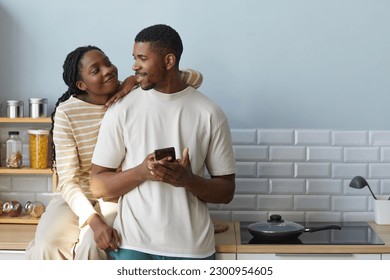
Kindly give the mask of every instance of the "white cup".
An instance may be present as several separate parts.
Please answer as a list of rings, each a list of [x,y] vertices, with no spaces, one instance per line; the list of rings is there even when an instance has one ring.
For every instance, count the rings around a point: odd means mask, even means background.
[[[376,196],[378,200],[374,200],[374,202],[375,222],[378,224],[387,225],[385,224],[390,224],[390,200],[388,200],[389,196]]]

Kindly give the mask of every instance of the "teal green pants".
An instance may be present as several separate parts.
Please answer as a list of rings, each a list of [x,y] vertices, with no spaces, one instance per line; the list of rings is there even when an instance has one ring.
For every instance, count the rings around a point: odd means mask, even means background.
[[[191,258],[173,257],[163,256],[151,254],[146,253],[133,250],[123,249],[119,249],[118,252],[112,251],[114,250],[109,251],[108,256],[109,254],[110,259],[115,260],[214,260],[215,258],[215,254],[205,258]]]

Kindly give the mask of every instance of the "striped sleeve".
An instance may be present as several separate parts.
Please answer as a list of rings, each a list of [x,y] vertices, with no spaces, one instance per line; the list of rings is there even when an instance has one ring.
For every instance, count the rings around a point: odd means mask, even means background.
[[[62,196],[72,210],[79,218],[79,226],[81,227],[85,225],[89,217],[96,212],[93,207],[82,188],[79,182],[80,172],[79,157],[73,132],[66,114],[58,108],[57,108],[54,125],[53,134],[53,139],[56,149],[56,167],[59,181],[58,184],[58,188]]]
[[[184,69],[182,70],[181,71],[181,77],[184,82],[189,86],[191,86],[195,88],[199,88],[202,84],[203,80],[203,75],[198,71],[190,69]]]

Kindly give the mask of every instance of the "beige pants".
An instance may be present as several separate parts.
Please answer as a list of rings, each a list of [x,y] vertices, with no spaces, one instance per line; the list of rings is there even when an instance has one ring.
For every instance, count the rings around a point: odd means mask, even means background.
[[[60,260],[64,259],[73,260],[71,259],[85,260],[89,259],[96,260],[107,258],[105,251],[98,248],[95,243],[92,230],[88,225],[80,229],[79,226],[79,219],[70,208],[60,195],[52,199],[49,203],[44,213],[41,218],[36,231],[34,240],[31,241],[26,251],[26,259],[37,260]],[[100,201],[94,205],[96,211],[102,214],[107,224],[111,226],[115,218],[117,211],[117,203]]]

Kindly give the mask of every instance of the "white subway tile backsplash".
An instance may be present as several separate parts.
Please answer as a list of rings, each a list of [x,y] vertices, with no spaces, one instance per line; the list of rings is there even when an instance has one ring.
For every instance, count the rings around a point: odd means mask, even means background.
[[[331,144],[331,131],[329,130],[296,130],[295,133],[295,143],[296,145],[317,146],[330,146]]]
[[[306,214],[306,221],[309,222],[333,222],[335,223],[342,222],[342,217],[341,212],[337,212],[319,211],[307,211]]]
[[[305,180],[303,179],[270,179],[270,194],[274,195],[279,194],[305,194],[306,190],[305,185]]]
[[[268,161],[268,147],[262,146],[235,146],[234,148],[234,152],[235,158],[237,161]]]
[[[47,192],[53,192],[54,189],[53,184],[53,178],[49,176],[47,178]]]
[[[301,210],[309,211],[307,210],[326,211],[330,211],[331,209],[330,196],[326,195],[309,195],[301,196],[303,195],[298,195],[294,197],[294,210]]]
[[[367,177],[368,171],[368,164],[364,163],[333,163],[332,166],[332,178],[338,179],[348,178],[352,179],[354,177],[358,175],[362,176],[363,177]]]
[[[355,212],[343,212],[342,217],[343,222],[355,222],[370,221],[374,221],[374,213],[372,212],[359,212],[353,211]]]
[[[307,147],[307,161],[312,162],[342,162],[343,160],[343,148],[341,147]]]
[[[233,145],[237,145],[241,144],[246,145],[253,145],[257,144],[257,130],[255,129],[232,129],[231,132]]]
[[[286,162],[305,161],[306,155],[306,151],[305,147],[280,146],[270,146],[269,149],[269,160],[275,162],[273,161],[280,162]]]
[[[380,162],[390,162],[390,147],[383,147],[381,148],[380,149]]]
[[[257,177],[257,167],[256,162],[236,162],[236,178],[237,178],[244,177],[242,178],[249,177]]]
[[[273,210],[276,211],[280,211],[284,210],[286,211],[290,211],[294,210],[294,196],[292,195],[268,195],[270,196],[259,195],[257,199],[258,205],[258,210],[260,210],[265,211],[265,210],[269,211]]]
[[[315,195],[324,194],[322,195],[331,194],[342,194],[343,191],[342,180],[324,179],[307,179],[306,182],[307,190],[307,194],[311,195]]]
[[[245,195],[237,194],[229,204],[225,204],[221,205],[221,209],[224,210],[256,210],[257,201],[256,200],[256,195]]]
[[[12,190],[15,191],[20,191],[22,192],[27,190],[33,192],[47,192],[48,187],[47,186],[47,176],[28,176],[22,175],[24,176],[14,176],[12,179]]]
[[[330,163],[295,163],[294,166],[294,176],[297,178],[330,178],[331,175],[330,170]]]
[[[262,163],[258,163],[258,177],[265,178],[279,177],[282,178],[289,177],[293,178],[293,163],[269,163],[271,162],[266,163],[260,162]]]
[[[233,220],[238,220],[244,222],[250,222],[265,221],[269,218],[268,216],[268,212],[266,211],[232,211],[232,214]]]
[[[269,180],[267,179],[253,178],[237,178],[235,182],[236,182],[236,186],[235,193],[238,194],[268,194],[269,192]]]
[[[380,160],[380,152],[379,154],[380,149],[377,147],[346,147],[344,150],[344,161],[347,162],[379,162]]]
[[[390,195],[390,180],[386,179],[382,179],[380,185],[380,190],[379,194],[384,195]]]
[[[292,130],[283,130],[271,129],[269,130],[258,130],[258,144],[263,145],[293,145],[294,143],[294,131]]]
[[[390,195],[390,131],[310,129],[231,129],[237,169],[235,197],[230,204],[209,204],[210,212],[213,218],[240,220],[249,222],[268,219],[270,214],[280,214],[285,220],[334,222],[343,221],[368,221],[373,220],[372,198],[368,188],[357,190],[349,187],[350,180],[357,175],[365,177],[368,181],[375,194]],[[0,200],[20,200],[23,204],[29,200],[39,200],[46,205],[55,194],[52,193],[52,181],[50,176],[38,175],[18,175],[0,174]],[[24,154],[26,165],[28,161],[27,132],[21,134],[25,138]],[[0,137],[7,136],[5,131],[1,130]]]
[[[371,197],[368,198],[368,211],[374,211],[374,203],[375,199]],[[379,199],[381,196],[378,196]]]
[[[235,220],[232,217],[231,211],[210,211],[210,215],[212,219],[217,220],[221,220],[225,221],[230,220]]]
[[[369,174],[370,178],[389,178],[390,172],[390,163],[373,163],[369,165]]]
[[[349,212],[353,211],[360,212],[367,211],[368,209],[368,200],[367,196],[333,196],[332,199],[332,211],[336,211]]]
[[[11,191],[12,187],[11,182],[11,177],[9,176],[1,175],[0,178],[0,191]],[[0,199],[1,201],[1,196]]]
[[[368,132],[366,131],[333,131],[332,134],[332,145],[337,146],[368,146]]]
[[[369,145],[372,146],[390,146],[390,131],[370,131],[369,134]]]

